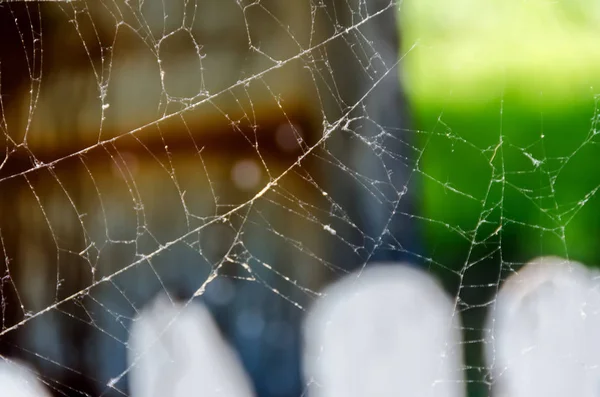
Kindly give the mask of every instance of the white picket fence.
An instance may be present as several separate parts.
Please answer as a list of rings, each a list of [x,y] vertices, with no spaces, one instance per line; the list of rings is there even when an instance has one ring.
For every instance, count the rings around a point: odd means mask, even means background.
[[[460,315],[455,301],[425,272],[406,266],[389,266],[379,265],[347,276],[324,291],[323,296],[309,311],[304,324],[304,374],[308,397],[406,396],[459,397],[466,395]],[[486,358],[492,381],[491,394],[495,397],[591,397],[600,395],[600,292],[596,273],[577,263],[555,258],[537,258],[505,281],[489,309],[485,338]],[[129,343],[130,391],[132,397],[177,397],[204,396],[250,397],[254,395],[249,378],[231,347],[223,340],[214,321],[206,308],[196,303],[176,304],[162,294],[134,320]],[[37,397],[50,395],[27,366],[6,360],[0,363],[0,396]]]

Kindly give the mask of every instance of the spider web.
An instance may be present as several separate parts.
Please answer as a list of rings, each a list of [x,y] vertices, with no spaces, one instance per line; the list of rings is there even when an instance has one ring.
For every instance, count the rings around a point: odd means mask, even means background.
[[[134,317],[160,291],[189,304],[198,298],[209,304],[221,327],[237,347],[260,395],[298,395],[305,386],[298,373],[299,322],[326,282],[380,260],[406,261],[429,270],[455,293],[455,315],[462,315],[467,353],[466,379],[487,395],[486,367],[481,361],[482,321],[503,279],[534,255],[553,253],[592,261],[588,251],[595,228],[592,208],[600,182],[593,174],[598,118],[593,92],[588,90],[576,116],[585,120],[564,143],[555,104],[540,100],[532,111],[538,124],[515,128],[524,116],[522,97],[505,87],[476,109],[490,118],[465,122],[460,93],[444,94],[438,104],[425,109],[415,101],[417,130],[410,122],[399,75],[413,91],[415,85],[402,70],[427,44],[409,34],[397,40],[397,25],[407,22],[403,3],[395,1],[305,0],[287,2],[271,0],[102,0],[64,2],[1,2],[0,129],[0,246],[2,250],[2,352],[34,363],[40,379],[57,395],[128,395],[127,378],[135,365],[127,366],[128,334]]]

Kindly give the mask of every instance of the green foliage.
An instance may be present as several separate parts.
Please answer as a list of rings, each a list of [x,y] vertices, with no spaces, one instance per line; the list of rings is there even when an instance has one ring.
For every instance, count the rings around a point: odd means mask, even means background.
[[[472,252],[478,249],[490,253],[499,246],[507,258],[514,251],[527,258],[537,255],[557,254],[592,263],[600,258],[594,242],[600,237],[600,202],[596,191],[600,186],[600,134],[596,135],[597,107],[595,87],[600,86],[599,7],[588,2],[498,1],[477,2],[464,0],[453,2],[409,0],[400,10],[402,16],[403,48],[407,52],[402,76],[415,118],[414,127],[419,130],[419,144],[422,151],[419,167],[423,182],[422,210],[426,221],[426,241],[431,252],[451,252],[454,257],[474,261]]]

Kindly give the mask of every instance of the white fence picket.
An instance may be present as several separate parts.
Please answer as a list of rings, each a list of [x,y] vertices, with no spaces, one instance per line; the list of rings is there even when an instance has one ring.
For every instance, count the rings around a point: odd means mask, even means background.
[[[254,394],[249,380],[232,348],[224,341],[212,317],[206,308],[199,304],[190,304],[186,306],[172,303],[166,295],[161,295],[134,320],[130,336],[128,361],[131,367],[130,389],[132,397],[189,397],[193,396],[214,397],[250,397]]]
[[[423,397],[458,397],[465,396],[460,323],[452,301],[430,275],[416,269],[401,265],[389,266],[380,265],[365,269],[362,273],[351,274],[324,291],[324,295],[310,312],[305,323],[305,336],[304,369],[310,397],[418,396]]]
[[[486,354],[493,381],[493,396],[498,397],[563,397],[572,396],[587,397],[598,396],[600,392],[600,292],[593,273],[580,264],[553,257],[544,257],[532,261],[505,282],[499,293],[494,307],[490,310],[487,325],[490,332],[487,337]]]
[[[34,373],[24,364],[14,361],[6,359],[0,359],[0,397],[50,397],[50,394],[42,383],[38,379]]]

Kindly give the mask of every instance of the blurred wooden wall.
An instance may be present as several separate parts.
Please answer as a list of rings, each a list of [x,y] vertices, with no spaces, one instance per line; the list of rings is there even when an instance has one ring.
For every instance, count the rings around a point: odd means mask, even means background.
[[[167,290],[174,297],[189,299],[217,266],[220,273],[203,295],[223,329],[238,349],[260,395],[295,396],[300,388],[298,322],[323,284],[368,257],[371,241],[364,235],[380,233],[382,214],[371,218],[367,206],[376,207],[342,164],[358,170],[373,166],[362,143],[344,134],[304,157],[306,150],[370,88],[374,77],[364,74],[370,55],[352,48],[365,34],[383,40],[373,29],[346,37],[339,33],[358,21],[350,11],[363,5],[339,1],[231,1],[217,0],[146,2],[5,3],[0,6],[0,61],[2,109],[0,147],[0,235],[2,239],[2,353],[20,356],[34,365],[58,394],[120,395],[106,385],[126,370],[127,339],[132,317],[158,292]],[[292,165],[293,169],[255,201],[249,200]],[[398,95],[398,80],[391,72],[391,90]],[[126,376],[113,387],[127,392]],[[386,103],[403,107],[400,97]],[[392,13],[384,28],[396,23]],[[387,55],[387,64],[398,54],[394,51]],[[370,72],[386,65],[374,63]],[[233,207],[246,205],[224,217]]]

